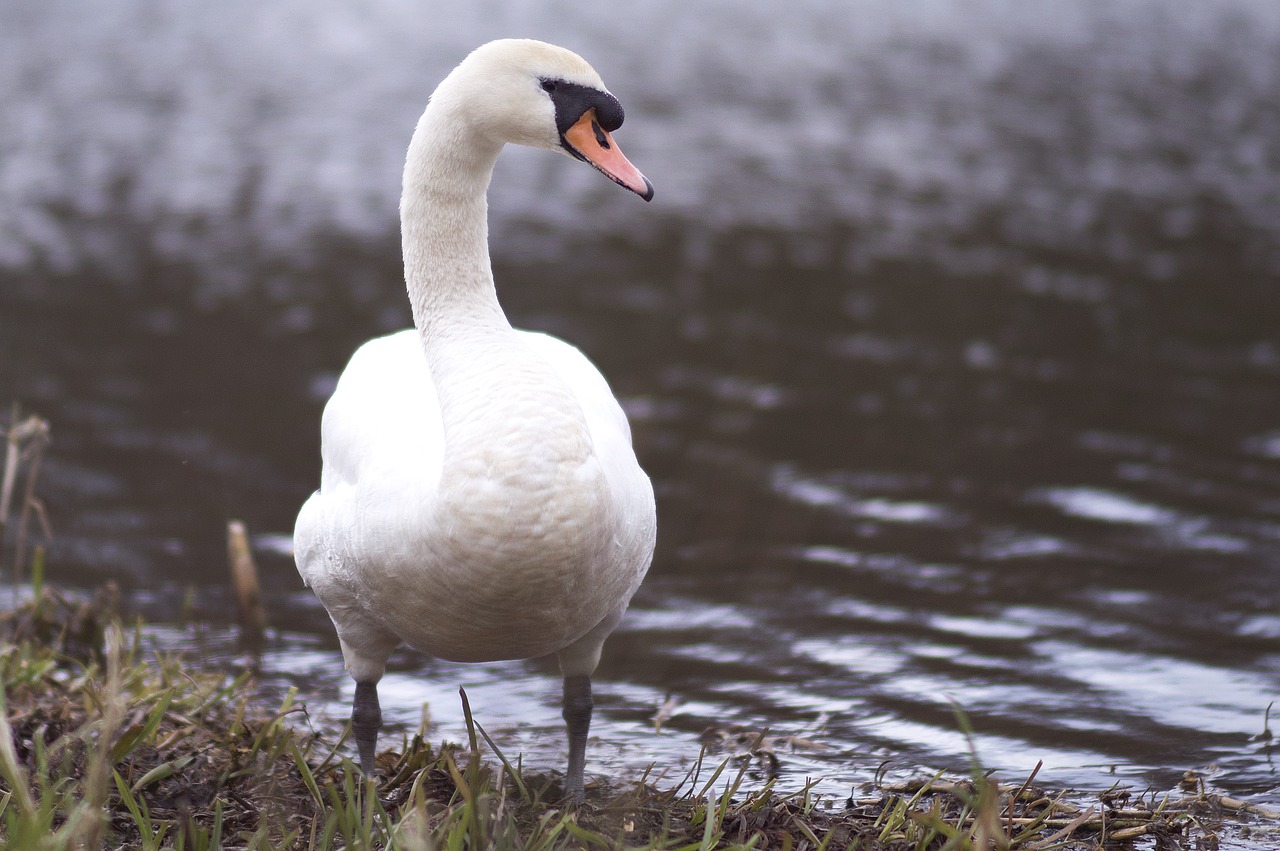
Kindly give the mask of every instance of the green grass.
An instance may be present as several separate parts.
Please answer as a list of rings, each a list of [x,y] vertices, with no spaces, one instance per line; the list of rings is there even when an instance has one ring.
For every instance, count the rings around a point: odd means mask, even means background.
[[[250,675],[203,669],[175,655],[149,650],[140,625],[127,626],[114,614],[109,597],[80,603],[42,585],[40,557],[36,557],[34,600],[0,617],[0,847],[38,851],[70,849],[508,849],[848,849],[909,851],[975,849],[1096,848],[1103,837],[1113,842],[1156,839],[1169,848],[1209,847],[1217,823],[1242,816],[1244,805],[1200,792],[1177,801],[1110,801],[1083,808],[1033,786],[1034,774],[1019,786],[1001,787],[977,765],[965,781],[934,778],[900,786],[879,785],[863,800],[825,801],[808,789],[781,795],[771,782],[747,788],[748,761],[699,761],[673,788],[659,788],[642,779],[590,788],[586,805],[564,807],[557,778],[521,771],[472,719],[463,694],[469,734],[466,744],[432,747],[418,735],[378,757],[384,777],[375,789],[344,756],[346,743],[311,732],[293,691],[275,706],[263,706]]]

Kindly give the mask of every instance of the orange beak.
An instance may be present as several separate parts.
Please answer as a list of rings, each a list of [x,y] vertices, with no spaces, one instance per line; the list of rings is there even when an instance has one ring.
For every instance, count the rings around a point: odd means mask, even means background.
[[[632,191],[647,201],[652,199],[654,192],[653,186],[645,177],[622,153],[608,132],[598,124],[595,109],[588,109],[577,122],[564,133],[564,138],[573,153],[579,156],[616,183]]]

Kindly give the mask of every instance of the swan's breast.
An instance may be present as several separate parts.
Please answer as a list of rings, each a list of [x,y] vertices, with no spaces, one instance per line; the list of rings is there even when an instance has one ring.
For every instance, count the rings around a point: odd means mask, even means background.
[[[571,346],[536,335],[523,335],[515,359],[478,351],[450,366],[448,382],[437,379],[409,331],[369,344],[352,360],[325,412],[325,474],[322,488],[303,511],[317,522],[299,523],[300,568],[332,615],[357,611],[426,653],[463,662],[550,654],[575,640],[628,601],[642,578],[653,548],[653,494],[631,451],[625,419],[599,373]],[[303,527],[319,529],[323,540],[304,542]]]
[[[555,651],[583,634],[615,608],[630,583],[618,581],[611,547],[618,514],[605,465],[597,455],[589,425],[573,391],[547,363],[513,337],[517,345],[505,350],[470,348],[465,359],[432,361],[443,427],[441,471],[419,527],[404,529],[411,518],[397,518],[396,541],[415,540],[417,550],[394,559],[394,577],[379,577],[373,592],[388,624],[411,643],[434,655],[466,661],[539,655]]]

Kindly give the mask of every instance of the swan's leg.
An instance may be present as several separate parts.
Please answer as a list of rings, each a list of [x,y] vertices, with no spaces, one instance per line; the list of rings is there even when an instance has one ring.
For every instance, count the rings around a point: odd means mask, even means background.
[[[377,737],[383,720],[377,693],[377,684],[383,676],[386,662],[399,641],[394,635],[376,630],[346,611],[347,619],[341,624],[335,619],[346,667],[356,684],[351,717],[352,733],[356,743],[362,772],[369,778],[375,778],[375,758]]]
[[[356,682],[351,721],[353,735],[358,749],[361,769],[366,776],[374,779],[376,766],[375,759],[377,736],[381,726],[382,718],[377,692],[376,681]]]
[[[572,801],[581,801],[584,797],[585,752],[593,706],[590,676],[597,667],[604,641],[616,626],[625,610],[625,606],[612,613],[581,638],[557,653],[564,680],[563,713],[569,738],[569,758],[565,784],[566,797]]]
[[[564,677],[563,694],[563,717],[566,723],[569,742],[569,755],[565,786],[566,797],[575,803],[584,799],[584,775],[586,746],[593,706],[590,677],[586,675],[573,675]]]

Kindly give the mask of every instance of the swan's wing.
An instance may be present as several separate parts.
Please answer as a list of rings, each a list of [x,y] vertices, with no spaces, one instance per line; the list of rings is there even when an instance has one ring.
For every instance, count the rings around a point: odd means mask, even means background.
[[[421,339],[416,331],[406,330],[366,342],[353,354],[324,410],[322,422],[322,491],[341,483],[358,484],[369,477],[411,470],[415,480],[437,482],[443,453],[443,428],[434,386],[421,346]]]
[[[361,562],[385,546],[391,546],[395,524],[422,512],[438,484],[443,456],[443,431],[437,397],[417,332],[409,330],[368,341],[356,351],[341,376],[322,416],[322,485],[303,506],[294,531],[296,565],[306,582],[320,593],[322,585],[346,581]]]
[[[639,586],[651,563],[656,537],[656,513],[652,485],[636,459],[632,446],[630,428],[626,416],[603,376],[581,351],[558,338],[535,332],[520,332],[534,353],[544,358],[571,388],[585,416],[595,451],[609,482],[618,512],[613,537],[620,569],[631,572],[631,590],[621,602],[619,614]]]
[[[537,354],[547,361],[572,390],[584,414],[598,453],[625,455],[633,459],[630,428],[626,416],[602,374],[580,350],[558,338],[538,332],[521,331],[522,338]]]

